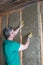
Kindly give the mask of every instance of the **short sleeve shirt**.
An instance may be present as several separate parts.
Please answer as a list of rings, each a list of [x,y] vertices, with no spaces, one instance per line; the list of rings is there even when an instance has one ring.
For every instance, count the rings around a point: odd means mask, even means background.
[[[4,40],[3,45],[3,51],[5,58],[6,65],[20,65],[20,57],[18,49],[19,49],[20,45],[21,44],[10,40]]]

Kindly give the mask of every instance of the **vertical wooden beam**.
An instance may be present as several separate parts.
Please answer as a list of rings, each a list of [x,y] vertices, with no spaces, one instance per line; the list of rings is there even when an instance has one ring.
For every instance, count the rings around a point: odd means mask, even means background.
[[[9,21],[8,22],[9,18],[9,15],[5,15],[7,16],[6,26],[8,27]]]
[[[2,16],[0,16],[0,35],[2,31]]]
[[[41,47],[41,60],[40,58],[41,62],[41,65],[43,65],[43,47],[42,36],[42,19],[40,9],[40,2],[37,2],[37,6],[38,12],[38,21],[39,29],[39,33],[41,40],[41,45],[40,43]]]
[[[0,51],[2,46],[2,16],[0,16]],[[0,60],[1,64],[2,64],[2,51],[1,51],[0,52],[0,58],[1,62]]]
[[[2,16],[0,16],[0,45],[1,47],[2,37]]]
[[[20,8],[20,24],[22,24],[22,10]],[[22,45],[22,29],[20,29],[20,42]],[[22,65],[22,50],[20,53],[20,65]]]

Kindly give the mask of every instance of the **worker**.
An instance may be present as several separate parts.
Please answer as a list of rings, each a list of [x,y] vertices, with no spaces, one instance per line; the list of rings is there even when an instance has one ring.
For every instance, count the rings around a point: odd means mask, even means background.
[[[23,26],[22,23],[16,30],[12,29],[14,28],[10,26],[9,27],[5,27],[3,30],[3,34],[5,38],[5,40],[3,42],[3,51],[5,59],[5,64],[8,65],[20,65],[20,56],[19,51],[20,51],[24,50],[28,48],[30,41],[31,36],[32,38],[32,34],[31,33],[28,35],[26,43],[24,44],[19,43],[15,41],[13,41],[15,37],[19,31]]]

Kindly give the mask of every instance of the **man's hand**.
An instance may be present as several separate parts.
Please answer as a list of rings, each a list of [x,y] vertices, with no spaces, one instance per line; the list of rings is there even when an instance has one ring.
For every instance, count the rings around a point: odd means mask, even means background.
[[[20,25],[20,29],[24,26],[24,22],[22,20],[22,23]]]
[[[23,21],[20,25],[20,27],[18,27],[15,31],[15,36],[16,36],[20,29],[24,26],[24,22]]]
[[[31,38],[33,36],[31,32],[28,36],[28,38]]]

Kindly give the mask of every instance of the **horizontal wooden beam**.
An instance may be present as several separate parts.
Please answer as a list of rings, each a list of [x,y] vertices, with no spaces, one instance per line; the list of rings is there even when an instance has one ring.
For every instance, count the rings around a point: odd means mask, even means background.
[[[4,6],[0,6],[0,15],[3,15],[10,14],[16,10],[24,7],[27,5],[33,4],[33,3],[37,2],[37,0],[33,1],[35,0],[31,1],[27,1],[29,0],[25,1],[27,0],[23,1],[25,0],[18,2],[12,2],[7,5],[5,4]]]

